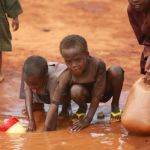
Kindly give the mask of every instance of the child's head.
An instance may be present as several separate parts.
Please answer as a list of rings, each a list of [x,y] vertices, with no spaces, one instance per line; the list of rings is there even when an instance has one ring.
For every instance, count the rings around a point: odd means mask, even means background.
[[[43,57],[39,56],[33,56],[29,57],[24,63],[23,70],[23,78],[24,80],[31,89],[35,90],[39,91],[38,90],[42,89],[47,79],[48,75],[48,66],[47,62]]]
[[[89,57],[89,55],[87,43],[86,41],[82,36],[78,35],[70,35],[66,36],[61,42],[60,45],[60,52],[64,59],[68,68],[72,73],[73,74],[77,76],[82,74],[85,69],[87,66],[87,61]]]
[[[129,2],[133,8],[135,8],[136,11],[148,11],[150,8],[150,0],[129,0]]]

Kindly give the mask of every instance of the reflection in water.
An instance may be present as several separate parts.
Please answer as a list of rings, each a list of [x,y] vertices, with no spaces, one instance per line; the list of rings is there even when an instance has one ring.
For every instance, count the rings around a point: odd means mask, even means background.
[[[24,140],[25,140],[23,136],[24,135],[16,134],[7,134],[3,133],[1,134],[0,135],[0,141],[1,145],[0,143],[0,149],[7,150],[11,149],[12,150],[22,150],[24,145]]]
[[[128,133],[126,129],[122,127],[122,130],[125,132],[121,134],[121,136],[118,141],[119,143],[118,150],[122,150],[123,145],[125,142],[128,136]]]
[[[91,137],[96,138],[97,137],[101,137],[105,135],[104,133],[90,133]]]

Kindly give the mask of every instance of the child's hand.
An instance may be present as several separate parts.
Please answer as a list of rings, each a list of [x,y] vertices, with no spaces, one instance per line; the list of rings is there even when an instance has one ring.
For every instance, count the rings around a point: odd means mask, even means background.
[[[15,31],[19,29],[19,22],[18,17],[15,17],[14,19],[13,17],[12,24],[13,31]]]
[[[35,131],[36,130],[36,126],[35,121],[31,120],[30,122],[29,120],[28,131]]]
[[[90,122],[89,121],[85,119],[80,119],[82,120],[79,120],[73,124],[73,128],[70,130],[75,131],[77,132],[90,125]]]

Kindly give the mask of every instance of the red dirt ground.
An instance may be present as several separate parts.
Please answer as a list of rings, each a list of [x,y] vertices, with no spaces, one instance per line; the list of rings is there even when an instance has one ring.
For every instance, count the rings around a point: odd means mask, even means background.
[[[108,67],[113,64],[121,65],[125,71],[125,81],[123,91],[129,90],[133,83],[140,77],[139,70],[139,64],[140,54],[143,47],[138,45],[127,18],[126,7],[127,9],[127,0],[123,1],[123,0],[79,0],[39,0],[34,1],[32,0],[21,0],[22,5],[24,12],[20,17],[20,27],[19,31],[13,33],[13,51],[10,53],[5,53],[3,63],[3,71],[5,75],[5,79],[3,83],[0,84],[0,113],[4,115],[19,115],[24,103],[18,99],[21,70],[22,64],[27,57],[31,55],[40,55],[44,57],[49,61],[53,61],[64,62],[59,53],[59,43],[63,37],[69,34],[79,34],[83,36],[87,39],[89,50],[91,55],[103,59],[106,63]],[[121,124],[110,125],[108,126],[104,124],[97,125],[93,125],[80,133],[72,134],[67,130],[62,130],[51,133],[39,133],[20,135],[22,136],[1,134],[0,139],[1,142],[0,149],[49,149],[53,150],[62,149],[74,149],[94,149],[96,150],[100,148],[110,150],[115,149],[122,150],[141,150],[139,149],[149,150],[150,141],[148,137],[142,138],[144,137],[129,136]],[[90,133],[96,133],[97,137],[95,138],[91,138],[92,134]]]

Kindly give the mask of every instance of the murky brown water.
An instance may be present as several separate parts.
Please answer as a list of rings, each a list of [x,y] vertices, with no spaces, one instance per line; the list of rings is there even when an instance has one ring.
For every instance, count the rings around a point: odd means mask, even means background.
[[[46,150],[50,149],[51,150],[70,150],[70,149],[74,150],[78,149],[79,150],[87,149],[92,150],[98,150],[100,149],[107,150],[149,150],[150,148],[150,138],[148,137],[140,137],[128,135],[128,133],[119,123],[114,125],[106,125],[100,124],[94,125],[86,129],[79,133],[74,133],[70,132],[69,128],[64,129],[53,132],[45,132],[39,131],[35,133],[28,133],[20,135],[10,134],[1,133],[0,136],[0,144],[1,142],[0,149],[10,150],[9,149],[17,150],[21,150],[26,149],[24,150],[33,149],[40,150],[42,149]]]

